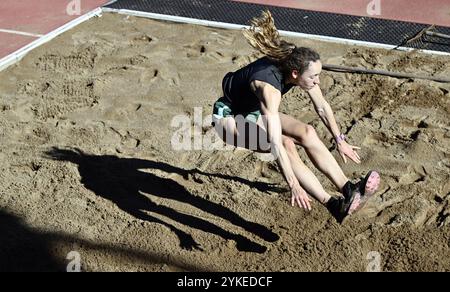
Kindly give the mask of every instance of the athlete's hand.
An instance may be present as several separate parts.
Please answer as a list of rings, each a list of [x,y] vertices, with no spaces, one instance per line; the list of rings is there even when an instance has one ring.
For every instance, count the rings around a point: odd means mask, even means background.
[[[307,194],[305,190],[298,184],[291,188],[292,195],[291,202],[292,206],[298,205],[300,207],[305,209],[309,211],[311,210],[311,199]]]
[[[346,157],[348,157],[353,161],[358,164],[361,162],[360,158],[358,154],[354,149],[362,149],[359,147],[350,145],[345,141],[340,141],[337,145],[337,149],[345,164],[347,161]]]

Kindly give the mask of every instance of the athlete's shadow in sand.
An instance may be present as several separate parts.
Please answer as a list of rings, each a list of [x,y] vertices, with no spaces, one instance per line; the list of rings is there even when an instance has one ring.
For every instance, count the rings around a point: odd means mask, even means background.
[[[63,260],[56,257],[51,252],[51,246],[53,242],[51,237],[44,233],[38,232],[27,226],[24,220],[0,208],[0,272],[23,272],[64,271],[67,264]]]
[[[177,173],[186,177],[189,173],[201,173],[205,175],[216,175],[203,173],[196,170],[186,170],[160,162],[130,158],[121,158],[109,155],[92,155],[84,153],[78,149],[62,149],[54,148],[46,153],[46,156],[54,160],[69,161],[78,165],[78,169],[84,186],[99,195],[114,202],[118,207],[139,219],[161,224],[170,228],[179,238],[181,247],[185,249],[201,249],[191,235],[170,224],[148,214],[151,213],[162,215],[187,226],[218,235],[225,239],[235,240],[238,250],[262,253],[266,251],[266,247],[254,242],[243,236],[229,232],[214,224],[198,217],[181,213],[171,208],[157,204],[142,193],[164,198],[176,200],[180,202],[187,203],[209,213],[220,217],[270,242],[276,241],[280,237],[262,225],[247,221],[232,211],[220,205],[195,196],[190,193],[181,185],[173,180],[142,171],[141,169],[158,169],[168,173]],[[217,175],[225,178],[225,175]]]

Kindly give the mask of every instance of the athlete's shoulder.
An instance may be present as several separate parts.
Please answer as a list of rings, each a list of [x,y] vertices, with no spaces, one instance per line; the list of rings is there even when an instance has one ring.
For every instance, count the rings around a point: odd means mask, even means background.
[[[249,64],[252,65],[263,68],[267,68],[276,67],[276,65],[274,61],[273,61],[269,58],[265,56],[258,59],[251,63]]]

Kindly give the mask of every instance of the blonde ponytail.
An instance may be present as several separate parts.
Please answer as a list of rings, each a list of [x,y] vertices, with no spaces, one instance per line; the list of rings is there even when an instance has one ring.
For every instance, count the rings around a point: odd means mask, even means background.
[[[251,46],[270,58],[276,61],[281,62],[291,55],[296,47],[294,44],[285,41],[280,38],[279,33],[275,26],[273,18],[269,10],[262,11],[262,15],[258,18],[252,18],[250,28],[243,30],[243,34]]]

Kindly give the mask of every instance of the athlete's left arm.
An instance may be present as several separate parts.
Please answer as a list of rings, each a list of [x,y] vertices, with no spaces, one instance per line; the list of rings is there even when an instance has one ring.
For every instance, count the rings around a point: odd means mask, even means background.
[[[360,149],[359,147],[353,146],[349,144],[342,138],[341,133],[337,124],[331,107],[327,101],[326,101],[318,84],[308,91],[307,91],[317,113],[325,125],[333,136],[336,142],[339,153],[346,164],[346,156],[355,162],[360,164],[360,158],[358,154],[354,149]]]

